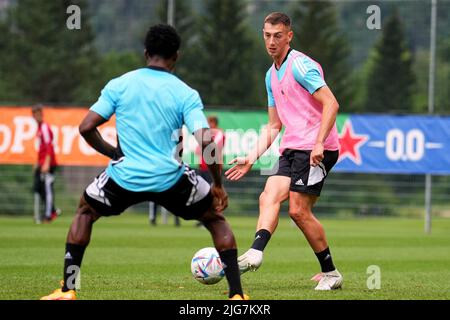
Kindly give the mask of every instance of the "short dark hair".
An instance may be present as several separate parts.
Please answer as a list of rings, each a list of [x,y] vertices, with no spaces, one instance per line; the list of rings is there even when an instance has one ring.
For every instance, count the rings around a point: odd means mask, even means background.
[[[291,26],[291,21],[290,17],[286,14],[281,12],[272,12],[265,18],[264,23],[269,23],[273,25],[282,24],[290,28]]]
[[[155,56],[159,56],[168,59],[172,57],[176,54],[180,47],[181,43],[181,39],[176,30],[172,26],[165,24],[157,24],[159,25],[152,26],[147,33],[145,40],[145,47],[147,52],[150,57]]]
[[[207,117],[208,122],[209,121],[213,121],[217,126],[219,122],[219,121],[217,116],[211,115]]]

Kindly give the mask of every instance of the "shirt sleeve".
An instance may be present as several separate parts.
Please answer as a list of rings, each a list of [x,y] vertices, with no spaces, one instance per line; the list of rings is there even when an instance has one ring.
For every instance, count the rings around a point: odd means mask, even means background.
[[[47,155],[51,155],[53,147],[52,135],[51,130],[48,124],[47,123],[43,123],[41,127],[42,136],[41,138],[41,142],[43,145],[43,150],[45,150],[45,154]]]
[[[269,70],[266,74],[265,80],[267,93],[268,101],[268,106],[271,107],[275,107],[275,102],[271,86],[271,69],[269,69]]]
[[[90,110],[95,112],[108,121],[113,114],[114,114],[120,97],[119,78],[110,81],[104,88],[101,92],[101,94],[98,100],[95,104],[91,106]]]
[[[201,100],[200,96],[198,92],[193,89],[185,101],[184,105],[183,112],[184,123],[190,132],[193,133],[198,130],[204,128],[209,128],[209,126],[205,115],[203,111],[203,104]]]
[[[304,87],[310,94],[312,94],[323,86],[327,86],[324,80],[316,63],[315,63],[310,59],[306,57],[299,57],[295,59],[292,65],[294,77],[298,83]]]

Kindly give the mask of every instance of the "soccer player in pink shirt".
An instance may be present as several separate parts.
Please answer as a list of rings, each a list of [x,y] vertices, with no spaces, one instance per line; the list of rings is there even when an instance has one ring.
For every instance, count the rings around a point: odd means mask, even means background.
[[[289,198],[289,215],[303,233],[317,257],[320,264],[322,273],[317,277],[318,283],[315,290],[332,290],[342,287],[343,278],[334,265],[327,242],[323,226],[312,213],[313,207],[319,197],[326,177],[338,159],[339,153],[338,135],[335,123],[339,106],[337,101],[330,89],[326,84],[321,66],[309,57],[302,53],[291,48],[290,43],[293,37],[290,18],[285,13],[273,12],[265,18],[263,33],[267,51],[274,61],[266,76],[269,122],[263,131],[255,148],[245,157],[238,157],[230,162],[235,165],[225,173],[229,180],[237,180],[243,177],[257,160],[272,144],[284,125],[285,132],[282,138],[277,172],[268,179],[259,200],[260,211],[255,238],[252,247],[238,259],[241,272],[258,269],[262,263],[263,251],[278,224],[280,204]]]

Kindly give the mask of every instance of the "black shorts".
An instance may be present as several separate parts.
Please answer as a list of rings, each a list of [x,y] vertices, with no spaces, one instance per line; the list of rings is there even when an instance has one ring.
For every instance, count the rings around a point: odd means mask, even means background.
[[[339,156],[339,151],[324,151],[324,158],[318,166],[314,167],[310,166],[310,158],[311,150],[298,150],[286,149],[280,157],[278,164],[279,166],[276,175],[289,177],[291,178],[290,191],[303,193],[320,196],[324,181],[330,171],[337,161]]]
[[[84,193],[84,197],[88,204],[101,216],[106,216],[119,215],[129,207],[135,204],[147,201],[151,201],[162,206],[175,215],[187,220],[198,219],[205,214],[212,204],[213,200],[209,184],[202,178],[196,175],[194,171],[186,167],[186,170],[174,186],[163,192],[132,192],[121,187],[110,177],[103,171],[86,189]]]

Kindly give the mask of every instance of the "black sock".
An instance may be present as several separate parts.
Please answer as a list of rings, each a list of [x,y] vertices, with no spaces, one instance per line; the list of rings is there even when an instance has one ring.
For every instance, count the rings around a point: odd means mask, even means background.
[[[320,263],[322,272],[328,272],[333,271],[336,269],[333,263],[331,255],[329,248],[327,248],[323,251],[318,253],[315,253]]]
[[[255,239],[252,245],[252,248],[258,250],[263,251],[271,237],[271,233],[267,230],[265,229],[261,229],[257,231],[255,235]]]
[[[64,283],[61,291],[65,292],[71,290],[75,290],[75,281],[80,269],[83,257],[86,247],[85,245],[81,245],[66,243],[66,248],[64,262]]]
[[[229,286],[229,296],[230,298],[237,294],[243,295],[243,293],[240,278],[240,274],[238,265],[237,260],[237,249],[229,249],[220,252],[219,254],[223,265],[224,265],[225,276],[226,276]]]

